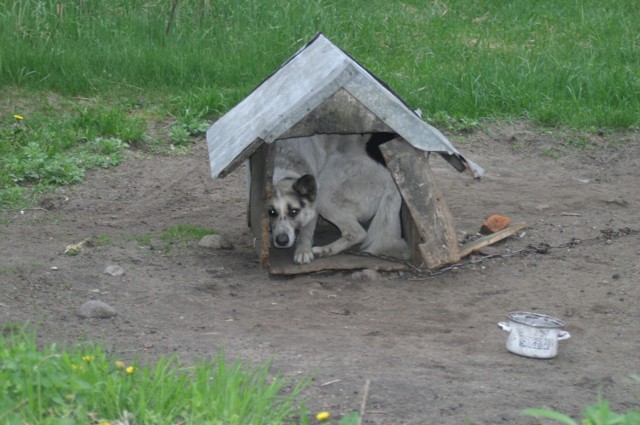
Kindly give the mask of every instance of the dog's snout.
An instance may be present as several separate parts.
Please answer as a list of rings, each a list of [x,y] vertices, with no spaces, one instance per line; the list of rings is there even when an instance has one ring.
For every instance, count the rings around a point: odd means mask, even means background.
[[[278,235],[277,235],[275,239],[276,245],[283,247],[288,246],[289,244],[289,237],[286,233],[282,233]]]

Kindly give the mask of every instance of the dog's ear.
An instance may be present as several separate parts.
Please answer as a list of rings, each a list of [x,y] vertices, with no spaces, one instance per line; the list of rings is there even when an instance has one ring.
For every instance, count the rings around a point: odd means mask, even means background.
[[[298,179],[293,185],[293,190],[301,196],[308,199],[309,201],[314,202],[316,197],[317,191],[317,187],[315,178],[309,174],[305,174]]]

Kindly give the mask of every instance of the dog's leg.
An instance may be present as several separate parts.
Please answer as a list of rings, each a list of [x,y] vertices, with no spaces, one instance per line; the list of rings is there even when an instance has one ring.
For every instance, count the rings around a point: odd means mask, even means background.
[[[317,222],[317,215],[315,215],[313,219],[301,228],[297,237],[296,247],[294,253],[294,264],[308,264],[313,260],[314,254],[312,250],[313,238]]]
[[[326,219],[338,227],[341,233],[341,237],[337,240],[327,245],[313,247],[313,254],[317,257],[323,257],[335,255],[353,246],[362,242],[366,236],[366,230],[360,225],[355,217],[347,215],[341,215],[338,211],[331,215],[323,215]]]
[[[373,254],[381,254],[406,259],[410,258],[410,251],[406,242],[401,236],[401,231],[400,212],[402,199],[395,186],[388,186],[380,199],[380,204],[378,209],[369,226],[366,236],[361,246],[361,250]]]

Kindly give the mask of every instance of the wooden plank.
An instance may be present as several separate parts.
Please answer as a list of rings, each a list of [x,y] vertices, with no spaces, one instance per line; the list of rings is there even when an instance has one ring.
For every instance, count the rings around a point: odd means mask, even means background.
[[[407,270],[408,268],[404,263],[388,261],[375,257],[371,257],[355,254],[351,254],[343,253],[338,255],[327,257],[314,259],[310,264],[300,265],[293,264],[294,247],[287,249],[278,249],[271,247],[270,252],[270,264],[269,273],[276,275],[291,275],[332,270],[347,270],[370,269],[381,271],[394,271]],[[325,245],[339,238],[340,234],[339,230],[331,224],[321,219],[320,219],[314,235],[314,240],[317,245]],[[358,247],[354,247],[355,252]]]
[[[367,109],[344,88],[341,88],[319,106],[311,111],[300,121],[279,137],[279,139],[310,136],[317,134],[352,134],[382,132],[393,132],[393,130]]]
[[[432,151],[441,153],[443,157],[447,161],[459,171],[464,171],[467,167],[472,176],[479,177],[484,173],[483,169],[476,164],[464,158],[440,131],[428,124],[401,99],[387,87],[383,86],[367,71],[356,75],[344,86],[346,90],[395,132],[401,136],[411,145],[423,151]]]
[[[422,240],[408,208],[405,202],[403,201],[401,212],[401,220],[403,237],[407,243],[410,249],[410,258],[413,264],[418,267],[424,267],[425,265],[422,259],[422,255],[418,247]]]
[[[271,177],[273,173],[272,146],[261,142],[260,146],[250,158],[249,162],[250,170],[249,202],[248,209],[248,217],[249,225],[255,238],[255,247],[259,260],[263,267],[269,267],[269,227],[268,216],[266,212],[266,201],[269,197],[271,192]]]
[[[247,158],[245,149],[255,138],[260,138],[270,143],[329,97],[356,72],[351,59],[324,37],[318,37],[313,43],[305,47],[279,68],[275,74],[267,78],[244,99],[212,125],[207,132],[211,171],[214,179],[220,177],[221,172],[230,168],[229,164],[240,156],[242,161]]]
[[[224,170],[219,173],[218,177],[223,178],[227,176],[254,154],[259,147],[265,142],[259,138],[257,138],[252,142],[236,157],[231,161],[229,163]]]
[[[334,256],[315,259],[311,263],[303,265],[297,265],[292,262],[293,253],[293,249],[285,250],[277,250],[273,249],[271,257],[271,265],[269,269],[270,273],[276,275],[291,275],[324,271],[331,270],[347,270],[370,269],[381,271],[401,271],[409,269],[405,264],[382,260],[378,258],[369,257],[347,254],[341,254]]]
[[[420,236],[421,242],[418,246],[423,264],[429,269],[433,269],[459,261],[460,257],[454,221],[449,211],[445,201],[436,184],[435,178],[428,164],[428,159],[425,153],[418,150],[401,138],[397,138],[380,146],[388,167],[398,187],[415,226]]]
[[[518,232],[526,227],[526,223],[517,223],[493,234],[487,235],[466,244],[460,248],[460,258],[463,258],[472,253],[506,238]]]
[[[272,143],[338,91],[347,92],[368,110],[367,114],[378,118],[375,123],[376,128],[380,128],[380,122],[405,138],[416,147],[424,150],[442,152],[447,160],[460,169],[470,165],[476,175],[482,174],[482,170],[470,161],[464,159],[440,132],[426,123],[394,93],[365,69],[322,35],[318,36],[284,64],[237,105],[213,124],[207,132],[207,139],[212,177],[216,179],[229,172],[251,154],[250,144],[258,138],[268,143]],[[357,128],[360,124],[357,120],[348,125]],[[344,127],[339,133],[350,130]],[[332,125],[326,119],[324,124]]]

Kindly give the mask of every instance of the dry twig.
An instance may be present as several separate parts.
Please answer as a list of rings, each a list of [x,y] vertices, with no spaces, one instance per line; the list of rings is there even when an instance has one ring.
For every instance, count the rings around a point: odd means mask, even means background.
[[[363,390],[363,397],[361,402],[360,411],[360,415],[358,423],[358,425],[362,425],[363,420],[366,407],[366,403],[367,401],[370,383],[370,379],[367,379]]]

